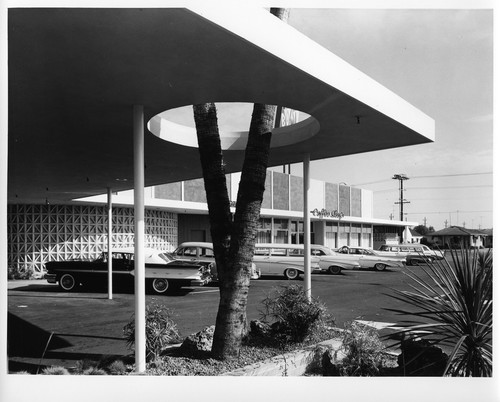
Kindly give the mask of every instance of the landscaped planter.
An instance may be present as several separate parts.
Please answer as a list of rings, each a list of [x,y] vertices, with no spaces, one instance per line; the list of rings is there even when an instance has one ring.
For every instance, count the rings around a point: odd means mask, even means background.
[[[309,367],[321,364],[321,359],[318,363],[315,359],[320,359],[323,357],[316,352],[317,348],[320,347],[325,350],[330,349],[333,357],[334,355],[337,361],[341,360],[344,356],[340,350],[342,343],[340,339],[331,339],[298,351],[291,352],[270,358],[266,360],[249,365],[245,367],[222,374],[226,376],[303,376]]]

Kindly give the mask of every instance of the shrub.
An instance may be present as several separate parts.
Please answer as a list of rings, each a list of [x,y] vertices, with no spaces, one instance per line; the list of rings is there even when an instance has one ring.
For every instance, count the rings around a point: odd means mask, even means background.
[[[382,366],[384,357],[383,353],[384,347],[379,337],[377,330],[357,322],[353,321],[345,324],[345,330],[342,336],[342,344],[341,349],[345,354],[338,367],[340,376],[373,376],[378,375]]]
[[[156,359],[168,344],[179,342],[180,338],[176,325],[172,319],[172,311],[162,305],[152,303],[146,307],[146,358],[148,361]],[[125,325],[123,330],[125,339],[129,348],[133,349],[135,342],[135,319],[133,315],[129,323]]]
[[[42,375],[70,375],[69,371],[65,368],[60,366],[52,366],[44,369],[43,368]]]
[[[313,299],[309,300],[302,286],[298,285],[291,285],[274,288],[275,295],[268,295],[262,302],[264,306],[264,311],[260,311],[264,322],[270,318],[276,321],[271,326],[270,334],[276,336],[281,340],[285,342],[298,343],[303,341],[326,322],[329,317],[325,306],[317,299]]]
[[[471,252],[463,249],[459,251],[451,250],[452,264],[443,260],[421,267],[423,271],[419,276],[414,273],[406,273],[412,282],[410,291],[395,290],[390,296],[410,305],[412,309],[389,309],[400,314],[416,318],[399,325],[403,328],[398,335],[413,337],[417,331],[419,337],[428,340],[430,345],[439,345],[449,350],[449,358],[442,374],[454,376],[492,376],[492,263],[491,250],[481,255],[475,250]]]
[[[125,363],[121,360],[115,360],[106,367],[107,371],[112,375],[122,375],[127,373],[127,369]]]
[[[81,373],[83,375],[107,375],[106,371],[100,368],[96,367],[92,367],[88,368]]]
[[[8,280],[23,280],[32,279],[34,276],[34,272],[33,268],[29,267],[25,268],[18,268],[14,266],[8,266]]]

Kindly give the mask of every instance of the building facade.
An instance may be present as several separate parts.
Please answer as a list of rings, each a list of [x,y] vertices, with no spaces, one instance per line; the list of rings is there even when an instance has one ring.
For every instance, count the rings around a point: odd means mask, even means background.
[[[64,205],[8,205],[8,258],[9,270],[42,272],[44,263],[51,260],[94,259],[107,248],[107,197],[103,195],[80,200]],[[311,225],[311,242],[335,248],[345,245],[376,248],[383,243],[401,242],[397,234],[402,226],[415,225],[415,223],[384,220],[373,218],[373,195],[371,191],[340,184],[311,180],[309,198]],[[210,228],[203,179],[185,181],[146,188],[145,193],[146,212],[145,216],[146,246],[171,251],[184,241],[211,241]],[[268,170],[256,242],[267,243],[303,243],[304,236],[303,207],[303,182],[301,177]],[[113,205],[112,241],[113,247],[128,247],[134,245],[134,224],[133,191],[115,193],[112,198]],[[240,174],[236,173],[226,176],[231,205],[235,204]]]

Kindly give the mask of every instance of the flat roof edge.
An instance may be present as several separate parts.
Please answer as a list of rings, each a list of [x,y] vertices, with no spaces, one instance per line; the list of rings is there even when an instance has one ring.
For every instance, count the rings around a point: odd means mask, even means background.
[[[190,7],[189,10],[257,46],[332,87],[384,114],[425,137],[430,141],[435,141],[435,120],[402,98],[341,58],[304,35],[288,24],[284,23],[262,8],[238,5],[237,7],[214,7],[213,5]],[[311,63],[311,61],[320,59],[322,63]],[[269,40],[270,37],[279,38],[274,40]]]

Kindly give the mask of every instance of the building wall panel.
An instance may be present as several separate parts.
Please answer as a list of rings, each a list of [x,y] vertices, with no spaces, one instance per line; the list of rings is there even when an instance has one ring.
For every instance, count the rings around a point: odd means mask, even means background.
[[[362,216],[361,205],[362,205],[361,196],[362,196],[361,189],[357,188],[351,187],[351,216],[356,217],[360,217]]]
[[[303,178],[296,176],[290,176],[290,195],[291,211],[302,211],[304,203],[303,202],[304,195],[303,188]]]
[[[71,259],[94,259],[107,248],[107,206],[75,205],[9,205],[8,210],[8,265],[9,269],[24,272],[31,270],[41,272],[45,263],[49,261],[59,261]],[[172,251],[177,245],[177,215],[171,212],[145,209],[145,246],[168,251]],[[112,237],[113,247],[132,247],[134,243],[134,208],[114,207],[112,221],[113,233]]]
[[[325,207],[328,211],[332,211],[339,210],[339,195],[338,184],[330,183],[325,183]]]
[[[273,172],[273,209],[284,210],[289,210],[289,175],[277,172]]]
[[[193,180],[189,180],[184,182],[184,201],[195,202],[206,203],[206,194],[203,179],[195,179]]]
[[[339,185],[339,212],[343,213],[346,216],[350,216],[350,188],[349,186]]]
[[[172,183],[156,186],[154,188],[154,197],[160,199],[174,200],[178,200],[178,201],[182,200],[182,182],[178,182],[176,183]]]

